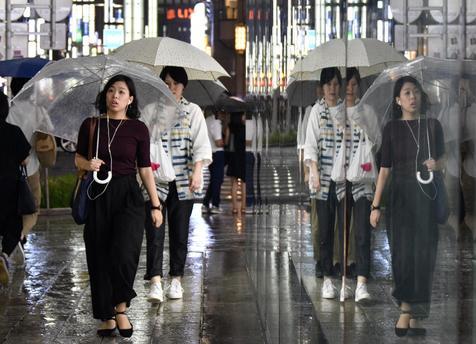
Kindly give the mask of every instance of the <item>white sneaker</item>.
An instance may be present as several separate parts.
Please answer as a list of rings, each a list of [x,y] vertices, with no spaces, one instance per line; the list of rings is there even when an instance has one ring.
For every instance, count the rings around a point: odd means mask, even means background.
[[[219,207],[212,206],[212,208],[210,208],[210,213],[215,214],[219,214],[223,213],[223,210]]]
[[[158,283],[151,283],[150,290],[147,300],[148,301],[153,303],[162,302],[164,301],[164,298],[162,286],[160,282]]]
[[[351,298],[353,297],[353,293],[352,289],[350,285],[350,281],[346,281],[344,289],[344,300],[347,299]],[[342,288],[341,291],[342,293]]]
[[[23,267],[25,264],[25,259],[24,250],[20,241],[18,243],[11,255],[14,264]]]
[[[251,207],[246,207],[245,210],[245,214],[253,214],[254,212],[253,208]]]
[[[173,278],[170,285],[168,289],[167,296],[170,299],[181,299],[183,296],[183,291],[184,291],[179,280],[175,278]]]
[[[9,282],[10,277],[9,270],[9,264],[8,257],[4,254],[0,254],[0,284],[1,284],[5,287],[7,287]]]
[[[367,300],[371,299],[371,297],[367,289],[367,284],[365,283],[358,283],[355,292],[355,301],[358,302],[363,300]]]
[[[322,295],[322,298],[329,299],[334,299],[336,296],[336,289],[333,284],[331,279],[329,278],[325,278],[323,284],[321,291]]]

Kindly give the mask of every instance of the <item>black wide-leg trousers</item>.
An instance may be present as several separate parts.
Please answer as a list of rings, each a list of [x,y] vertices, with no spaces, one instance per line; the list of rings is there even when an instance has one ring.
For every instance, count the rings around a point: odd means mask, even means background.
[[[135,175],[116,177],[112,179],[104,193],[95,200],[90,202],[88,219],[84,229],[84,238],[86,249],[87,262],[90,279],[93,314],[94,318],[103,320],[111,318],[115,313],[114,306],[125,301],[129,307],[131,299],[136,296],[133,286],[139,260],[144,228],[144,200]],[[94,183],[92,188],[93,194],[97,194],[103,190],[104,186]]]

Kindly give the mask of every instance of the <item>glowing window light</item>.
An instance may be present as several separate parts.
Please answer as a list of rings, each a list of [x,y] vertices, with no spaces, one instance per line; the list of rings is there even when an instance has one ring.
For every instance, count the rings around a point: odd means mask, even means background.
[[[246,48],[246,37],[247,33],[246,26],[242,23],[235,25],[235,50],[239,53],[244,53],[244,52]]]

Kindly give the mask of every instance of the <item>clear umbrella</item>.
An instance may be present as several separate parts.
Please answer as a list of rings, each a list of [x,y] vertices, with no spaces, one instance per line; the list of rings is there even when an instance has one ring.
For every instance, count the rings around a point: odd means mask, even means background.
[[[430,107],[426,116],[436,118],[441,122],[445,132],[445,142],[460,140],[463,121],[460,111],[454,111],[454,105],[458,103],[458,82],[464,74],[464,65],[459,61],[438,59],[426,57],[421,57],[415,60],[387,69],[380,74],[365,94],[357,107],[354,120],[365,130],[372,142],[379,146],[381,142],[381,135],[383,127],[392,117],[393,89],[396,81],[401,77],[409,75],[417,79],[421,84],[428,97]]]
[[[141,118],[148,126],[165,130],[175,122],[177,104],[174,97],[166,85],[158,78],[153,76],[147,68],[137,65],[125,62],[109,56],[99,56],[97,57],[85,57],[61,60],[47,65],[23,87],[22,91],[13,99],[13,104],[9,117],[10,122],[18,125],[26,132],[40,131],[46,133],[72,141],[76,141],[79,128],[82,122],[86,117],[98,114],[94,105],[97,95],[109,78],[117,74],[124,74],[132,78],[136,87],[139,106],[141,113]]]

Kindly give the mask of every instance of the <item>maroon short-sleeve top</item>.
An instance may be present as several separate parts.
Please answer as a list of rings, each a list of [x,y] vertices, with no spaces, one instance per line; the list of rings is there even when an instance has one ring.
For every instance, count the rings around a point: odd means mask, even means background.
[[[137,173],[137,167],[147,167],[151,166],[150,159],[150,138],[148,129],[144,123],[137,119],[129,119],[121,121],[113,119],[109,119],[109,139],[108,136],[108,126],[106,118],[102,118],[97,122],[93,141],[93,152],[92,156],[96,157],[97,133],[99,127],[99,148],[97,158],[102,159],[105,163],[101,169],[102,172],[111,170],[111,161],[108,149],[108,142],[111,142],[110,147],[112,159],[112,172],[113,176],[123,176]],[[78,134],[77,149],[77,153],[87,158],[88,152],[90,121],[90,117],[83,121]]]

